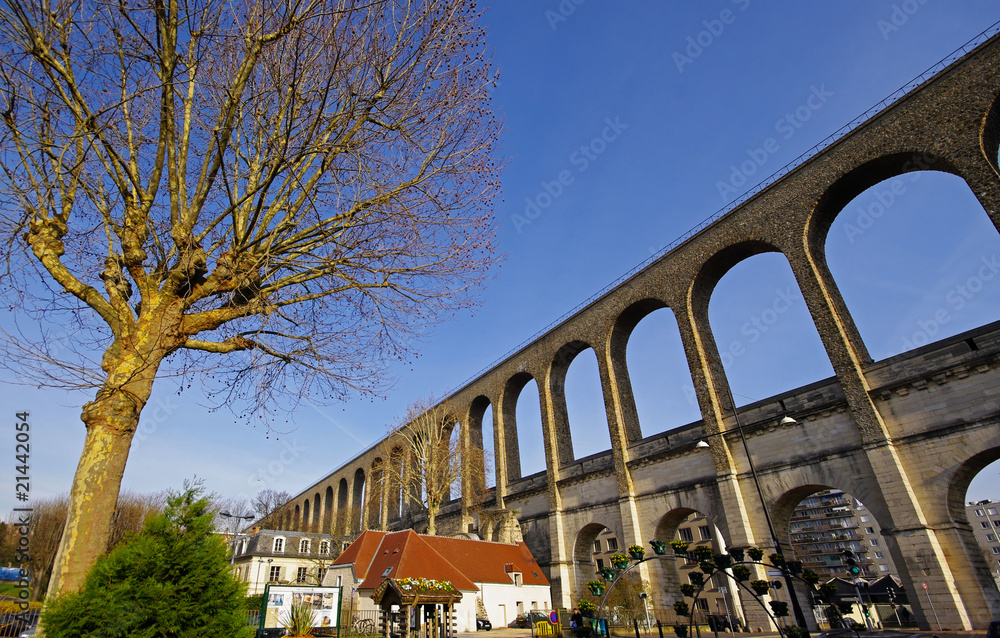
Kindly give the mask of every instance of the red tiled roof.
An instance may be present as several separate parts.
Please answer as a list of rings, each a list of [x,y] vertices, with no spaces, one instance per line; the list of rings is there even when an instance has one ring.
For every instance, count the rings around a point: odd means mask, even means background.
[[[411,530],[392,533],[371,532],[384,535],[376,552],[367,568],[355,566],[356,574],[363,570],[367,574],[359,589],[373,589],[386,578],[429,578],[448,581],[458,590],[469,591],[478,591],[478,587],[457,568],[426,543],[424,539]]]
[[[421,536],[427,543],[459,568],[473,581],[479,583],[511,583],[508,571],[521,573],[523,585],[546,585],[550,584],[524,542],[513,545],[480,541],[457,537]]]
[[[431,578],[450,581],[458,590],[479,590],[475,583],[512,583],[508,571],[521,572],[524,585],[549,585],[548,580],[524,543],[512,545],[473,540],[462,538],[418,535],[411,530],[391,533],[369,530],[362,533],[333,563],[338,565],[353,564],[356,576],[363,581],[358,589],[373,589],[386,578]]]
[[[353,564],[355,577],[362,580],[367,576],[367,570],[386,533],[367,530],[363,532],[348,548],[341,553],[333,563],[335,565]]]

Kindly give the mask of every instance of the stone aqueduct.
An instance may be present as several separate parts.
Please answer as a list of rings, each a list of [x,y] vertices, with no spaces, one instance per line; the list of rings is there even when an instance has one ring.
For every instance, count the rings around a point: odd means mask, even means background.
[[[781,540],[787,543],[790,512],[805,496],[825,488],[839,488],[859,498],[877,519],[916,613],[928,624],[930,598],[944,628],[982,628],[1000,613],[1000,597],[965,516],[964,497],[973,475],[1000,457],[1000,322],[880,361],[872,360],[826,263],[824,245],[832,221],[851,199],[883,180],[916,170],[942,171],[963,179],[1000,230],[1000,171],[997,164],[1000,129],[1000,36],[995,36],[874,117],[580,311],[446,398],[468,445],[480,445],[485,409],[493,407],[496,485],[491,508],[517,516],[524,538],[553,583],[553,604],[568,607],[584,587],[594,536],[606,526],[626,545],[671,538],[680,522],[694,510],[709,516],[730,546],[769,545],[767,526],[730,409],[727,380],[708,318],[709,299],[718,280],[736,264],[758,253],[779,252],[787,259],[836,376],[740,409],[763,493]],[[699,422],[645,437],[640,428],[624,354],[631,331],[645,315],[669,307],[675,315],[702,418]],[[271,522],[287,529],[327,529],[340,515],[350,527],[392,528],[388,494],[375,492],[379,452],[376,445],[299,494]],[[569,363],[587,347],[596,352],[612,450],[577,460],[568,423],[564,384]],[[546,470],[530,476],[521,476],[514,405],[522,388],[533,378],[539,387]],[[492,525],[459,497],[444,507],[438,522],[444,532],[477,530],[490,538]],[[674,570],[651,566],[646,571],[661,607],[679,598]],[[710,443],[710,453],[694,447],[702,438]],[[781,424],[787,414],[797,423]]]

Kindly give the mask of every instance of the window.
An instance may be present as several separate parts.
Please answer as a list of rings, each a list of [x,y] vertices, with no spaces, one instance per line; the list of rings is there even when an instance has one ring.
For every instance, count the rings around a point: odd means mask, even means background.
[[[985,529],[986,529],[990,528],[990,524],[988,521],[985,521],[981,522],[981,527]]]
[[[1000,554],[1000,547],[992,547],[992,552],[995,554]]]
[[[997,515],[997,509],[995,508],[987,508],[986,512],[988,513],[986,514],[993,516]]]
[[[302,583],[306,581],[307,573],[307,567],[298,567],[297,572],[296,578],[296,582]]]
[[[321,541],[319,548],[319,552],[321,555],[325,555],[329,553],[329,541]]]
[[[600,539],[596,539],[594,543],[594,551],[595,553],[599,553],[602,551],[601,547],[601,543]]]
[[[598,573],[604,569],[604,563],[603,559],[598,559],[596,561]]]
[[[618,545],[616,537],[611,537],[607,539],[608,551],[614,551],[618,549]]]
[[[327,570],[321,567],[320,566],[317,570],[317,577],[320,584],[322,584]]]
[[[870,517],[867,515],[863,515],[861,516],[860,517],[860,521],[864,523],[870,522]]]
[[[879,546],[879,541],[876,539],[870,539],[870,542],[872,546]]]
[[[879,559],[885,558],[884,557],[884,553],[882,552],[875,552],[875,557]]]
[[[709,608],[707,599],[703,598],[698,598],[696,602],[698,607],[701,611],[708,612]]]
[[[278,582],[280,578],[280,574],[281,566],[271,566],[269,576],[269,582]]]
[[[877,567],[879,567],[879,571],[883,572],[887,572],[889,571],[889,567],[886,565],[881,564]]]
[[[874,528],[870,527],[866,527],[864,531],[868,534],[874,534],[875,532]]]
[[[678,535],[680,539],[685,541],[692,542],[693,540],[693,536],[692,532],[690,528],[682,528],[678,530]]]
[[[985,516],[985,513],[983,509],[976,509],[975,511],[976,515],[980,517]]]
[[[700,540],[710,540],[711,538],[710,530],[707,525],[699,526]]]
[[[299,546],[299,553],[309,553],[310,549],[310,539],[301,539]]]
[[[996,520],[992,522],[995,527],[1000,527],[1000,520]]]
[[[522,574],[519,572],[513,572],[513,576],[514,584],[519,587],[523,585]]]
[[[992,542],[996,542],[997,540],[997,535],[995,534],[987,534],[986,537],[987,541]]]
[[[284,549],[284,537],[275,537],[273,545],[273,553],[283,553]]]
[[[343,576],[341,575],[337,575],[336,580],[336,586],[338,587],[342,587],[343,585]]]
[[[523,614],[524,610],[523,601],[516,601],[516,607],[518,614],[519,615]]]

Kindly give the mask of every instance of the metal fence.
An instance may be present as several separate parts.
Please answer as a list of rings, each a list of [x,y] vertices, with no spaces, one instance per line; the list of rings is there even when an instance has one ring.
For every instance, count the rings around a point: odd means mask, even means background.
[[[27,612],[0,614],[0,636],[17,636],[23,631],[28,629],[36,624],[38,616],[38,610],[32,610]]]

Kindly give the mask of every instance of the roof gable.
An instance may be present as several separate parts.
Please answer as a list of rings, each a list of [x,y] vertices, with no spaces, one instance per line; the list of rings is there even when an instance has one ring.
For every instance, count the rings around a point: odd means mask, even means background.
[[[385,534],[367,569],[365,579],[358,585],[359,589],[374,589],[386,578],[427,578],[448,581],[458,590],[475,591],[479,589],[464,573],[429,545],[423,537],[410,530],[400,532]]]

